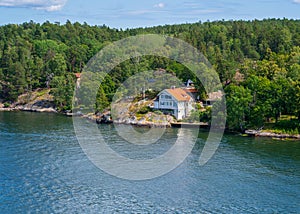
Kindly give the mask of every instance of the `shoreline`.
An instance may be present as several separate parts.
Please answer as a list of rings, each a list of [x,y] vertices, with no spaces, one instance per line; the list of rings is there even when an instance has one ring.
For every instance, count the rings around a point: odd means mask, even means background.
[[[133,125],[139,127],[150,127],[148,128],[156,127],[179,128],[182,126],[193,128],[194,127],[209,128],[209,125],[205,123],[183,123],[177,122],[169,123],[171,122],[158,123],[146,121],[110,121],[106,123],[98,122],[100,117],[91,114],[83,115],[74,115],[67,113],[59,112],[53,108],[27,108],[23,106],[19,106],[17,107],[11,107],[5,108],[1,107],[0,112],[21,112],[48,113],[53,113],[63,115],[69,117],[80,117],[99,124],[114,124]],[[253,130],[247,130],[243,133],[250,137],[271,138],[283,140],[285,139],[300,140],[300,135],[280,134],[269,132],[264,132],[263,130],[259,131]],[[238,134],[243,134],[242,132]]]
[[[22,106],[18,106],[20,107],[12,107],[4,108],[0,108],[0,112],[16,112],[20,111],[29,112],[46,113],[54,113],[58,114],[60,113],[53,108],[42,108],[36,107],[30,108]]]
[[[300,136],[299,134],[297,135],[283,134],[279,134],[271,132],[263,131],[264,130],[259,131],[253,130],[246,130],[245,133],[246,134],[251,137],[261,137],[279,139],[291,139],[300,140]]]

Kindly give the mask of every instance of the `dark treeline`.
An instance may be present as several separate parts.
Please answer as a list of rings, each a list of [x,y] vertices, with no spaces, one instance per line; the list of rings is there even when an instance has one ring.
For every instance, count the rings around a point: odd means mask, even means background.
[[[6,102],[14,102],[20,94],[32,91],[39,88],[50,88],[57,106],[61,110],[67,110],[71,108],[72,95],[75,82],[75,73],[79,73],[91,58],[104,47],[114,41],[131,36],[148,33],[163,34],[173,36],[189,43],[198,49],[207,57],[218,73],[226,93],[228,112],[228,128],[242,130],[248,127],[262,127],[265,122],[273,119],[277,121],[282,114],[294,116],[300,120],[300,20],[268,19],[267,20],[241,21],[221,21],[189,24],[171,25],[123,30],[119,29],[111,29],[106,26],[91,26],[84,24],[68,22],[64,24],[46,22],[42,24],[31,22],[18,25],[11,24],[0,27],[0,98]],[[121,64],[115,68],[113,74],[106,79],[99,90],[97,109],[102,110],[107,106],[119,84],[136,72],[161,68],[173,73],[183,81],[195,78],[184,67],[165,59],[149,57],[139,62],[138,69],[130,60]]]

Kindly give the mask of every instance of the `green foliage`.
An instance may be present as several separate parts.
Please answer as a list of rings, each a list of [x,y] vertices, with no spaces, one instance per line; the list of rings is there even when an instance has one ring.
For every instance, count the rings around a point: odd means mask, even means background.
[[[200,109],[193,110],[190,115],[186,120],[186,121],[193,122],[210,122],[211,120],[211,109],[209,106],[208,108],[200,110]]]
[[[105,93],[102,87],[103,86],[100,86],[96,97],[96,104],[95,102],[96,108],[96,112],[102,112],[107,106],[108,108],[109,103]]]
[[[144,106],[140,109],[139,110],[137,113],[140,114],[145,114],[151,111],[151,110],[149,106]]]
[[[62,111],[69,110],[71,110],[72,106],[72,104],[74,89],[75,84],[74,83],[74,78],[72,75],[68,74],[64,76],[57,76],[52,79],[51,84],[52,89],[51,90],[51,95],[52,93],[54,97],[54,101],[58,109]]]
[[[6,103],[3,104],[4,108],[9,108],[10,106],[10,104],[6,102]]]
[[[154,113],[159,115],[163,115],[163,112],[162,112],[158,110],[154,111]]]
[[[147,90],[145,93],[147,98],[151,100],[152,99],[156,98],[156,97],[159,92],[154,90]]]
[[[229,129],[236,130],[244,131],[248,124],[247,117],[249,116],[250,108],[250,104],[252,100],[251,91],[248,89],[241,86],[230,85],[230,86],[226,88],[226,92],[227,114],[227,125]]]
[[[289,120],[281,120],[277,123],[275,124],[274,128],[280,129],[291,130],[300,130],[300,124],[298,120],[296,119],[291,119]]]
[[[9,102],[15,101],[20,94],[33,91],[38,88],[50,88],[57,106],[61,110],[66,110],[71,108],[75,82],[74,73],[81,72],[90,59],[100,50],[107,45],[113,42],[132,35],[148,33],[163,33],[184,40],[202,52],[216,70],[225,89],[228,109],[227,128],[242,130],[248,127],[260,128],[264,126],[265,122],[273,119],[279,123],[280,114],[294,115],[300,122],[300,20],[292,20],[266,19],[262,21],[220,21],[201,23],[173,25],[123,30],[111,29],[105,26],[91,26],[84,24],[67,22],[61,25],[48,22],[38,24],[31,22],[18,25],[11,24],[0,27],[0,98]],[[197,68],[203,72],[203,79],[199,80],[184,66],[174,60],[152,56],[145,56],[127,60],[114,67],[110,74],[104,77],[101,65],[96,65],[99,73],[92,77],[95,81],[82,81],[79,92],[79,99],[74,103],[83,108],[102,112],[111,102],[116,91],[126,79],[141,71],[164,69],[172,76],[177,77],[182,83],[189,79],[193,80],[201,98],[205,99],[207,95],[202,83],[208,83],[214,79],[211,69],[200,63]],[[192,121],[198,118],[203,121],[210,120],[209,112],[194,111],[191,116]],[[147,91],[145,96],[149,99],[153,99],[158,91]],[[147,87],[137,78],[135,84],[138,89]],[[191,58],[174,52],[170,54],[176,58]],[[127,90],[117,96],[132,96],[133,92]],[[170,87],[166,82],[162,81],[159,87]],[[131,47],[130,52],[139,52],[138,47]],[[96,99],[88,96],[96,90]],[[238,72],[242,78],[235,78]],[[150,41],[144,45],[152,45]],[[166,46],[164,51],[169,51]],[[156,50],[160,53],[164,50]],[[153,77],[144,77],[150,79]]]

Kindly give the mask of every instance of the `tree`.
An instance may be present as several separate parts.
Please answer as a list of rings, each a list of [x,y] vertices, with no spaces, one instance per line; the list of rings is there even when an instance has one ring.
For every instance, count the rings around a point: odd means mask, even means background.
[[[59,54],[55,54],[55,55],[49,62],[49,68],[53,73],[56,76],[60,76],[64,74],[67,70],[67,67],[66,62],[63,56],[64,55],[57,53]]]
[[[250,105],[249,123],[254,127],[259,128],[263,126],[265,121],[272,117],[272,107],[271,94],[270,96],[271,90],[271,81],[265,77],[263,77],[252,75],[244,82],[244,86],[248,89],[250,90],[253,99]]]
[[[59,110],[71,110],[72,106],[72,102],[73,98],[74,90],[75,83],[74,78],[72,75],[66,75],[64,76],[55,76],[52,81],[51,84],[52,87],[51,92],[52,93],[54,97],[54,101],[56,105]]]
[[[247,121],[247,117],[249,116],[250,109],[250,105],[252,101],[252,97],[249,89],[247,89],[242,86],[229,85],[225,90],[226,94],[227,112],[227,127],[232,130],[237,130],[244,131],[248,125]]]
[[[101,85],[100,85],[96,98],[96,104],[95,102],[96,108],[96,113],[98,112],[102,112],[107,106],[108,108],[109,103],[105,93]]]

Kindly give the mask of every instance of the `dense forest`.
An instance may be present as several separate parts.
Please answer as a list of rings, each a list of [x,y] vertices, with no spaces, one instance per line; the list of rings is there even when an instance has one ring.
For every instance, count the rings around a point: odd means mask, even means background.
[[[167,35],[184,40],[202,52],[208,59],[218,73],[226,94],[227,108],[227,128],[234,130],[243,130],[250,127],[255,128],[263,127],[266,122],[274,121],[279,123],[280,115],[287,115],[291,118],[295,118],[290,128],[298,132],[300,120],[300,20],[276,19],[265,19],[267,20],[239,21],[222,21],[188,24],[157,26],[148,28],[126,29],[112,29],[106,26],[91,26],[84,24],[68,22],[64,24],[46,22],[42,24],[31,22],[18,25],[11,24],[0,27],[0,100],[7,103],[13,103],[20,94],[29,92],[39,88],[50,88],[54,98],[57,108],[61,110],[70,110],[76,77],[73,73],[80,73],[89,60],[105,46],[115,41],[131,36],[150,33]],[[139,62],[138,68],[129,60],[114,68],[112,75],[105,79],[99,90],[99,95],[96,104],[99,111],[107,107],[119,85],[134,73],[148,69],[164,69],[175,74],[182,81],[194,78],[187,69],[177,63],[166,59],[149,56]]]

